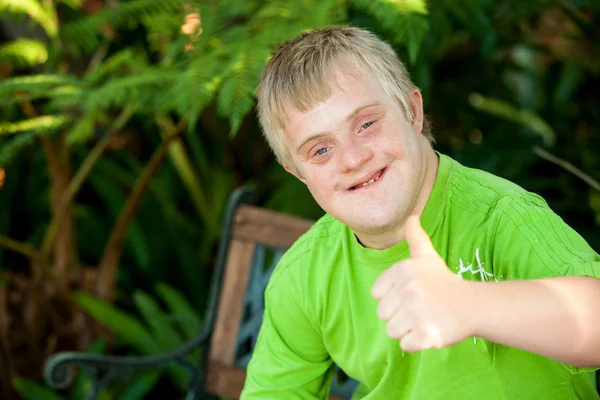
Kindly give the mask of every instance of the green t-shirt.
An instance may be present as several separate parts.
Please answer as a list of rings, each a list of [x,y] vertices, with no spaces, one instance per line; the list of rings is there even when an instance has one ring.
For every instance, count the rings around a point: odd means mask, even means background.
[[[410,256],[406,240],[384,251],[361,247],[350,229],[326,214],[287,251],[274,271],[265,294],[265,311],[259,337],[250,363],[242,399],[325,399],[329,392],[333,362],[360,384],[352,399],[464,400],[469,399],[502,400],[527,399],[559,400],[576,399],[598,399],[595,388],[595,377],[593,371],[564,365],[542,356],[477,338],[470,338],[450,347],[416,353],[403,353],[397,341],[386,336],[385,325],[377,316],[377,302],[371,297],[371,287],[380,274],[393,264]],[[482,281],[520,280],[573,275],[600,277],[600,258],[581,237],[552,212],[543,199],[510,182],[482,171],[467,168],[446,156],[440,154],[440,164],[434,187],[421,218],[421,224],[429,235],[435,248],[455,274],[463,279]],[[493,314],[495,310],[481,309],[481,313]]]

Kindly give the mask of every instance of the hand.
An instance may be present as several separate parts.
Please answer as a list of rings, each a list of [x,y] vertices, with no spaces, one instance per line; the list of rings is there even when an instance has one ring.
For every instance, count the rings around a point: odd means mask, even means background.
[[[468,337],[473,335],[470,320],[477,310],[470,311],[474,300],[469,293],[475,283],[462,280],[450,271],[444,261],[436,252],[427,234],[420,225],[418,217],[410,216],[405,225],[405,233],[412,257],[394,265],[381,274],[372,287],[372,296],[380,302],[377,310],[379,318],[387,323],[386,330],[389,337],[393,339],[399,339],[401,348],[408,352],[416,352],[427,349],[442,348],[459,342]]]

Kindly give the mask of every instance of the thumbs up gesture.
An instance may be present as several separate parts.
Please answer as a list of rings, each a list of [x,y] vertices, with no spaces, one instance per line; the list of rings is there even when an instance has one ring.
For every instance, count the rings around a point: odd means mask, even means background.
[[[450,271],[443,260],[436,252],[427,234],[421,226],[418,217],[410,216],[405,224],[405,235],[409,245],[411,257],[394,265],[381,274],[372,287],[372,295],[379,303],[377,311],[379,318],[387,323],[386,332],[391,339],[399,339],[401,348],[408,352],[416,352],[427,349],[437,349],[451,345],[473,335],[470,318],[474,314],[468,310],[475,301],[470,294],[472,285],[476,283],[461,280]]]

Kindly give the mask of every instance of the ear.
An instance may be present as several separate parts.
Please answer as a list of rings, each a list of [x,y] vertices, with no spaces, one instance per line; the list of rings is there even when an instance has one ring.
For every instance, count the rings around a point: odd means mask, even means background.
[[[411,110],[413,115],[413,120],[410,122],[417,133],[423,133],[424,116],[423,107],[422,96],[419,90],[415,88],[411,93],[409,98]]]
[[[302,183],[306,184],[306,181],[301,177],[299,173],[294,167],[290,167],[289,165],[285,164],[283,166],[286,171],[294,176],[302,182]]]

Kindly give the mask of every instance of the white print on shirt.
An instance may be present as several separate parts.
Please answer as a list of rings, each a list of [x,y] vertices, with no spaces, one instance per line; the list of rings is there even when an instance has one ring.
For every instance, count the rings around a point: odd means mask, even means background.
[[[456,275],[461,279],[463,279],[462,273],[469,272],[473,275],[479,274],[481,282],[485,282],[490,278],[494,278],[495,281],[498,282],[493,273],[488,272],[483,268],[483,264],[480,259],[479,254],[479,248],[477,248],[475,257],[477,262],[477,268],[473,270],[473,263],[469,264],[465,267],[463,260],[459,257],[459,269]],[[475,345],[477,342],[476,337],[472,337]]]
[[[476,251],[477,268],[473,270],[473,264],[468,264],[465,268],[462,258],[459,258],[460,265],[459,266],[459,270],[456,274],[459,278],[463,279],[463,273],[467,272],[471,272],[472,275],[477,275],[478,273],[482,282],[488,281],[489,277],[495,277],[492,273],[488,272],[483,268],[483,264],[480,259],[479,254],[479,248],[477,248]],[[498,281],[497,278],[493,280]]]

